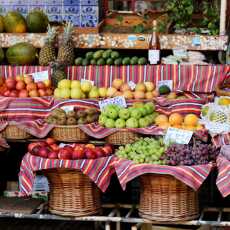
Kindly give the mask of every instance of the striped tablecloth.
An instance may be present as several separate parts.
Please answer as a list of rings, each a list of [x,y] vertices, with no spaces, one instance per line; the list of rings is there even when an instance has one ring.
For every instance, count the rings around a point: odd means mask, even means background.
[[[21,196],[26,196],[31,195],[33,185],[35,178],[36,172],[41,170],[57,168],[76,169],[80,170],[84,174],[88,176],[104,193],[109,186],[111,177],[114,172],[114,168],[112,166],[113,162],[115,158],[112,154],[112,156],[96,159],[86,160],[68,160],[50,159],[34,156],[29,153],[27,153],[23,158],[21,163],[19,175],[19,187]]]
[[[175,178],[184,183],[190,187],[195,190],[198,190],[199,188],[208,176],[214,166],[210,162],[210,164],[194,166],[167,166],[147,164],[134,164],[133,161],[128,160],[124,159],[119,159],[114,163],[114,167],[119,181],[123,190],[125,190],[127,183],[134,179],[135,178],[140,176],[144,174],[162,174],[174,176]]]

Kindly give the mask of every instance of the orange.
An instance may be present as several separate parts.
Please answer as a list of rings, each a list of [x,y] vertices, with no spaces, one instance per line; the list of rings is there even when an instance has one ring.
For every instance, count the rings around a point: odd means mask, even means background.
[[[163,122],[165,123],[160,123],[158,126],[158,127],[164,129],[166,129],[171,125],[167,122]]]
[[[183,121],[183,116],[181,114],[177,113],[172,113],[169,117],[169,121],[170,125],[174,126],[175,125],[181,125]]]
[[[158,115],[155,119],[155,123],[158,125],[166,123],[168,123],[168,117],[165,115],[162,114]]]
[[[185,116],[184,119],[184,124],[187,126],[196,126],[198,123],[198,117],[194,114],[189,114]]]

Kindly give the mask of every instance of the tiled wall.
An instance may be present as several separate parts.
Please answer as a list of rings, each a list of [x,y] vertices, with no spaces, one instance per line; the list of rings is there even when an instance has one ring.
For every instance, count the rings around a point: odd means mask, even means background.
[[[85,27],[94,27],[98,24],[99,20],[99,0],[0,0],[0,13],[3,14],[11,10],[16,10],[20,12],[25,16],[31,9],[38,8],[43,9],[49,17],[50,21],[72,21],[76,26]]]

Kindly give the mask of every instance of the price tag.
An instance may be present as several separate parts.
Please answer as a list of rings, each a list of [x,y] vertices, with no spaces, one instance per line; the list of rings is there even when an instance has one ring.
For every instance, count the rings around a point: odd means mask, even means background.
[[[160,50],[149,50],[148,53],[148,59],[151,65],[152,64],[157,64],[160,59]]]
[[[171,143],[184,144],[188,144],[192,137],[193,133],[193,131],[191,131],[180,129],[169,127],[167,130],[167,132],[164,139],[165,144]]]
[[[98,102],[99,104],[100,110],[102,111],[104,107],[105,107],[110,104],[119,105],[121,107],[122,107],[126,108],[127,106],[125,98],[122,96],[117,96],[117,97],[106,99]]]
[[[201,44],[200,36],[195,36],[194,38],[193,36],[192,43],[195,47],[196,46],[200,46]]]
[[[173,55],[181,58],[187,58],[188,54],[186,50],[184,49],[173,49]]]
[[[94,81],[83,79],[81,79],[81,83],[86,82],[90,82],[94,87]]]
[[[62,106],[61,109],[62,109],[67,113],[71,111],[74,111],[74,106]]]
[[[73,147],[73,145],[71,144],[60,143],[59,146],[59,148],[62,148],[66,146],[70,146]]]
[[[38,82],[42,81],[49,80],[49,75],[48,71],[43,71],[39,72],[36,72],[31,74],[34,80],[34,82]]]
[[[33,186],[33,192],[38,191],[50,192],[49,191],[49,187],[47,178],[45,176],[37,175],[35,178],[35,180]]]
[[[128,84],[132,91],[133,90],[134,90],[136,86],[136,85],[133,81],[129,81]]]
[[[161,80],[163,81],[158,81],[157,86],[158,90],[159,88],[159,87],[163,85],[167,85],[170,89],[171,91],[173,88],[173,81],[171,80]]]

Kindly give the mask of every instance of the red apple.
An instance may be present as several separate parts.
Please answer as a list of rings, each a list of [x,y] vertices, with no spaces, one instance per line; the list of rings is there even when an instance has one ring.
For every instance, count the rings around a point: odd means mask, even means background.
[[[60,159],[72,159],[72,153],[67,149],[62,148],[62,149],[59,150],[58,157]]]
[[[11,91],[9,96],[12,97],[18,97],[18,91],[17,90],[13,90]]]
[[[65,149],[72,153],[74,151],[73,147],[69,146],[71,145],[67,145],[62,148]]]
[[[36,142],[33,142],[29,144],[28,147],[28,151],[31,152],[32,152],[32,150],[35,146],[39,146],[40,145]]]
[[[79,148],[73,151],[72,155],[72,159],[76,159],[74,160],[80,159],[84,159],[85,157],[84,148],[80,147]]]
[[[53,90],[49,88],[47,89],[46,90],[46,95],[48,96],[52,96],[53,94]]]
[[[24,81],[27,85],[28,84],[33,82],[33,80],[32,76],[28,75],[24,75]]]
[[[32,155],[39,156],[39,154],[41,150],[42,147],[38,145],[37,145],[33,147],[31,152],[30,152]]]
[[[52,152],[49,152],[48,157],[50,159],[58,159],[58,153],[54,151],[50,151]]]
[[[73,146],[74,150],[76,150],[80,148],[84,148],[83,149],[85,148],[85,144],[74,144]]]
[[[92,148],[85,148],[84,152],[87,159],[95,159],[96,158],[96,154]]]
[[[8,97],[10,96],[10,91],[8,90],[4,92],[3,95],[3,96]]]
[[[113,146],[110,144],[106,144],[102,149],[104,150],[105,154],[106,156],[107,154],[107,156],[112,154],[113,152]]]
[[[47,147],[48,146],[46,142],[43,141],[39,141],[36,143],[42,147]]]
[[[49,150],[47,147],[41,147],[39,152],[38,153],[39,156],[45,158],[47,158],[50,151]]]
[[[44,82],[37,82],[36,85],[37,83],[37,88],[40,89],[46,89],[46,84],[45,86]]]
[[[30,82],[32,83],[27,84],[26,88],[27,90],[28,91],[37,90],[37,86],[36,83]]]
[[[85,147],[88,148],[95,148],[95,145],[93,144],[86,144]]]
[[[56,142],[57,141],[53,138],[50,137],[46,138],[46,143],[49,145],[55,144]]]
[[[51,144],[50,147],[53,151],[58,152],[59,150],[59,146],[56,144]]]
[[[8,89],[10,90],[15,89],[16,85],[16,82],[14,78],[10,77],[11,78],[7,78],[5,81],[5,83]]]
[[[16,85],[16,89],[20,91],[20,90],[25,89],[26,85],[25,85],[24,81],[21,80],[17,82]]]
[[[104,157],[106,155],[104,151],[101,147],[97,147],[94,149],[95,155],[96,153],[97,158]]]
[[[18,97],[23,98],[25,98],[29,96],[27,90],[23,89],[19,91],[18,96]]]
[[[38,89],[39,96],[42,97],[46,96],[46,91],[43,89]]]

